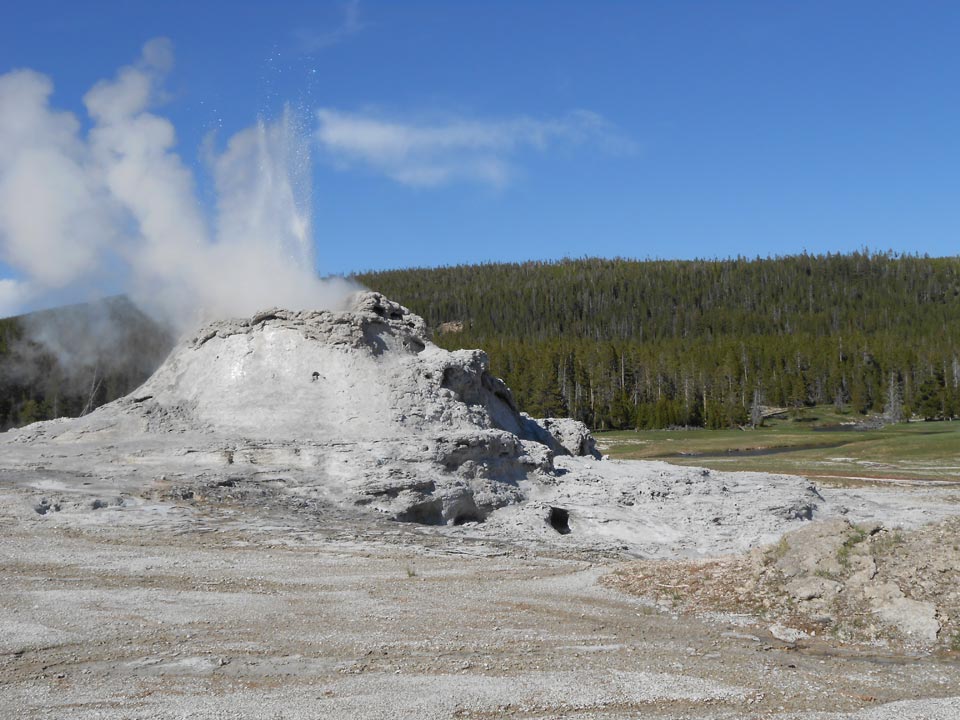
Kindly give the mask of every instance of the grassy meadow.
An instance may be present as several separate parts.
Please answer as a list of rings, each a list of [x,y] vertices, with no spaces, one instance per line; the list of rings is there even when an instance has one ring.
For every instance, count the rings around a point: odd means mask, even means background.
[[[864,416],[839,413],[831,407],[816,407],[803,410],[791,416],[765,419],[763,426],[755,429],[616,431],[596,434],[601,451],[614,458],[662,460],[677,464],[707,467],[719,470],[772,472],[803,475],[822,482],[848,483],[876,480],[919,480],[960,482],[960,422],[912,422],[876,427]]]

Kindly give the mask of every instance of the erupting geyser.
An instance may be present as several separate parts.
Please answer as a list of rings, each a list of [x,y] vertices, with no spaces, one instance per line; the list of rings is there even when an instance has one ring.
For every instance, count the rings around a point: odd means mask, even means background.
[[[175,153],[176,137],[171,121],[155,113],[173,59],[170,43],[160,38],[145,44],[140,60],[93,86],[83,99],[90,124],[50,106],[52,81],[25,69],[0,75],[0,259],[19,273],[16,279],[0,279],[0,313],[21,311],[54,293],[59,301],[123,291],[147,311],[181,331],[215,320],[180,343],[161,368],[139,390],[84,417],[37,424],[0,436],[0,478],[30,488],[30,516],[47,517],[72,507],[84,512],[153,503],[226,501],[278,502],[297,512],[306,509],[455,526],[470,523],[473,532],[573,543],[595,542],[636,551],[703,554],[751,546],[812,512],[817,499],[801,479],[764,480],[763,493],[747,480],[647,464],[596,463],[560,455],[596,455],[592,439],[583,424],[563,419],[533,420],[519,413],[507,388],[489,373],[482,350],[447,352],[430,343],[422,319],[395,303],[344,280],[318,280],[312,253],[310,128],[299,128],[292,112],[237,132],[219,148],[211,136],[207,156],[216,202],[209,208],[197,200],[195,172]],[[725,518],[706,532],[690,518]],[[289,309],[254,313],[275,304]]]
[[[555,453],[594,453],[589,433],[581,424],[560,419],[547,427],[519,413],[505,384],[490,375],[482,351],[445,352],[429,342],[423,321],[399,305],[344,280],[317,279],[311,231],[311,167],[309,134],[288,109],[277,122],[261,122],[230,137],[220,151],[209,137],[207,157],[216,205],[205,209],[196,197],[194,171],[175,153],[176,135],[171,121],[154,113],[173,62],[172,45],[162,38],[147,42],[138,61],[95,85],[83,96],[89,130],[73,114],[51,108],[52,80],[29,69],[0,75],[0,258],[18,270],[21,278],[0,283],[0,299],[18,310],[53,291],[89,297],[103,291],[100,274],[125,278],[121,291],[181,332],[201,321],[217,320],[180,344],[154,376],[131,395],[78,419],[37,424],[1,438],[0,470],[30,464],[38,452],[51,460],[33,466],[42,474],[78,472],[112,483],[117,492],[138,496],[163,485],[228,486],[264,480],[304,502],[378,510],[396,519],[455,524],[485,519],[493,510],[523,499],[537,478],[551,477]],[[252,315],[257,309],[273,304],[289,307]]]

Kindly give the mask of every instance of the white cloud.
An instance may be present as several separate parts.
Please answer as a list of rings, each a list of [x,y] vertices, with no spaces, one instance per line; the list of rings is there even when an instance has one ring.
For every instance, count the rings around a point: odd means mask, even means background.
[[[544,120],[525,117],[494,121],[459,120],[433,124],[416,124],[324,108],[317,111],[318,124],[317,139],[330,158],[342,167],[363,165],[406,185],[430,187],[457,181],[470,181],[499,186],[508,182],[512,171],[511,158],[525,148],[542,152],[554,145],[591,143],[607,151],[634,152],[633,144],[619,136],[601,116],[588,111],[575,111],[561,118]]]
[[[297,28],[293,33],[294,41],[298,51],[306,55],[313,54],[342,42],[361,31],[365,27],[360,20],[359,0],[346,0],[342,6],[343,15],[340,24],[332,30],[320,31],[304,27]]]

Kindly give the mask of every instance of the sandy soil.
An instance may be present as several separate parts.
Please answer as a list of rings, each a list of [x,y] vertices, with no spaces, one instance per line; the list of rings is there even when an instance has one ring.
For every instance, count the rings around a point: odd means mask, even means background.
[[[293,514],[267,504],[254,514],[248,508],[169,502],[40,514],[9,478],[0,478],[0,716],[14,718],[586,718],[954,718],[960,715],[960,664],[949,656],[889,654],[810,643],[801,649],[763,632],[738,615],[677,616],[669,606],[603,586],[597,580],[622,565],[622,558],[608,553],[471,538],[470,528],[439,529],[318,512]]]

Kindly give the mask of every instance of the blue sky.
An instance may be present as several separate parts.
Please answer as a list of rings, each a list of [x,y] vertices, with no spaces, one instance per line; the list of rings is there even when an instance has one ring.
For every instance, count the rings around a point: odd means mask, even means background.
[[[167,101],[156,110],[177,127],[177,152],[196,171],[202,199],[211,197],[201,159],[204,140],[214,130],[219,142],[262,117],[275,117],[290,103],[314,138],[313,231],[322,272],[585,256],[688,258],[880,250],[955,256],[960,225],[960,3],[952,2],[459,2],[94,2],[66,2],[5,3],[0,24],[0,74],[24,66],[48,75],[56,85],[52,103],[85,118],[81,97],[95,83],[135,60],[146,40],[163,35],[172,41],[176,65],[166,80]]]

